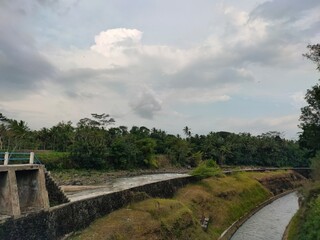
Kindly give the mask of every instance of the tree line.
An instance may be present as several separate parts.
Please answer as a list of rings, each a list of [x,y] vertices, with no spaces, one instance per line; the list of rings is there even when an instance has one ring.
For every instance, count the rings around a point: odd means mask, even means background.
[[[39,130],[30,130],[25,121],[9,119],[0,113],[0,151],[17,151],[25,149],[34,150],[51,150],[59,152],[68,152],[69,161],[62,167],[101,169],[119,169],[152,168],[160,167],[166,162],[173,166],[194,167],[204,160],[214,160],[221,165],[247,165],[280,167],[285,166],[305,166],[309,165],[307,158],[308,151],[304,148],[299,147],[298,141],[284,139],[279,132],[269,132],[255,137],[249,133],[211,132],[206,135],[193,134],[188,126],[182,129],[183,136],[170,134],[163,130],[154,128],[150,129],[144,126],[134,126],[129,129],[125,126],[114,127],[115,120],[107,114],[92,114],[90,118],[82,118],[75,126],[70,122],[60,122],[50,128],[43,128]]]

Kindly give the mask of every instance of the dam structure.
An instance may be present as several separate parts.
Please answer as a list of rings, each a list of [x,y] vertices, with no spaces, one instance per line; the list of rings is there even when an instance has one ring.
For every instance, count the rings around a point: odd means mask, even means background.
[[[145,199],[146,196],[152,197],[167,198],[173,197],[176,191],[188,184],[196,182],[196,178],[187,174],[178,174],[175,176],[171,176],[166,179],[156,178],[149,182],[138,178],[136,184],[130,181],[130,186],[126,185],[124,186],[122,181],[118,182],[112,188],[106,187],[87,192],[84,194],[70,196],[70,199],[64,194],[54,181],[43,165],[35,164],[33,152],[24,158],[25,164],[10,164],[8,164],[16,158],[10,158],[10,153],[5,153],[0,156],[0,239],[46,239],[53,240],[62,238],[69,233],[81,230],[87,227],[96,219],[123,207],[133,202]],[[247,169],[234,171],[275,171],[280,169]],[[223,172],[226,174],[232,174],[232,170]],[[311,169],[293,169],[298,170],[308,171]]]
[[[11,155],[7,152],[1,153],[0,160],[4,162],[0,167],[0,216],[19,216],[23,214],[38,211],[44,209],[49,209],[49,201],[45,178],[45,169],[43,165],[33,163],[35,162],[34,153],[14,153],[14,157],[10,159]],[[19,164],[8,164],[16,160]],[[27,163],[22,163],[27,160]]]

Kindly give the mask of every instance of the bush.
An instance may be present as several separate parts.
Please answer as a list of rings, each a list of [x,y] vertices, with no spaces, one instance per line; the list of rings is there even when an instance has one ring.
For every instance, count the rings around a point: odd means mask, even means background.
[[[73,162],[70,158],[70,154],[67,152],[66,152],[44,151],[42,152],[36,152],[36,156],[40,161],[41,163],[45,165],[45,166],[48,170],[59,169],[68,169],[73,168],[75,167]]]
[[[192,175],[196,177],[201,179],[210,177],[219,175],[221,174],[221,170],[220,168],[214,160],[208,160],[199,164],[199,165],[192,173]]]
[[[320,152],[317,152],[316,156],[313,158],[311,160],[312,178],[315,180],[320,180]]]

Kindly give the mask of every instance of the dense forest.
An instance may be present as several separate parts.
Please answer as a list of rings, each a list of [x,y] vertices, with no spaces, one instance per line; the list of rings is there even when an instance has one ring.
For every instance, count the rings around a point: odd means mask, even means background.
[[[61,122],[50,128],[43,128],[39,130],[30,130],[25,121],[10,119],[0,114],[0,151],[45,150],[68,153],[68,160],[58,165],[63,168],[119,169],[150,168],[163,167],[166,163],[174,166],[195,167],[203,160],[213,159],[221,165],[246,165],[279,167],[284,166],[305,166],[309,164],[307,158],[309,153],[305,148],[300,148],[297,142],[282,138],[280,132],[269,132],[255,137],[249,133],[211,132],[205,135],[192,134],[191,129],[186,126],[182,130],[183,136],[170,134],[160,129],[134,126],[130,129],[124,126],[114,127],[115,120],[107,114],[94,114],[89,118],[81,119],[75,127],[71,122]]]

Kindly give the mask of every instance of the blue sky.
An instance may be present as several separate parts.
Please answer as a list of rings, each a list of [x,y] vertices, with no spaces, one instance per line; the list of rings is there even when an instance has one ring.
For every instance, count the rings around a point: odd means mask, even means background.
[[[316,0],[235,1],[183,0],[170,1],[162,0],[139,1],[119,0],[115,1],[97,0],[90,1],[80,0],[49,0],[15,1],[3,0],[0,4],[0,111],[7,117],[26,120],[31,128],[49,127],[61,121],[70,120],[74,123],[92,113],[109,113],[116,119],[116,125],[134,125],[160,128],[170,133],[181,134],[184,126],[189,126],[194,133],[205,134],[211,131],[249,132],[255,134],[271,131],[281,131],[288,138],[297,138],[300,110],[305,104],[303,98],[306,90],[316,83],[319,77],[314,65],[301,55],[307,51],[306,45],[320,43],[320,2]]]

